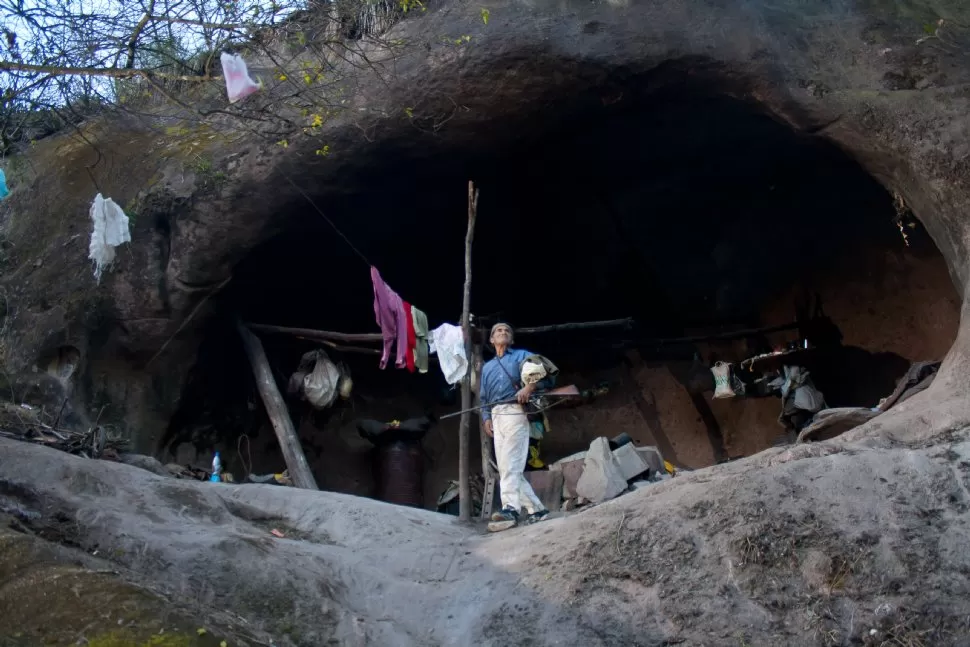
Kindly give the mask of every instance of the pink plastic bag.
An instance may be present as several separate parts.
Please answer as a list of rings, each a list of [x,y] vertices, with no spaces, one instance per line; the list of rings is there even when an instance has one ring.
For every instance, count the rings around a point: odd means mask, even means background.
[[[221,56],[221,61],[228,94],[229,102],[234,103],[245,98],[260,89],[260,85],[253,81],[249,75],[246,63],[239,55],[230,54],[223,52]]]

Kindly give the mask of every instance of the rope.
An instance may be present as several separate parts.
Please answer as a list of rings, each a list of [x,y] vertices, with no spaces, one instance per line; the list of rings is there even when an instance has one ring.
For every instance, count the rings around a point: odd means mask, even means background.
[[[307,194],[285,173],[280,174],[299,192],[318,213],[362,260],[370,267],[374,266],[367,258],[351,241]]]
[[[250,438],[244,434],[238,437],[237,442],[237,454],[243,466],[246,473],[245,479],[247,479],[251,474],[252,461],[250,449]],[[249,459],[248,465],[242,454],[241,447],[243,439],[246,439],[247,453]]]

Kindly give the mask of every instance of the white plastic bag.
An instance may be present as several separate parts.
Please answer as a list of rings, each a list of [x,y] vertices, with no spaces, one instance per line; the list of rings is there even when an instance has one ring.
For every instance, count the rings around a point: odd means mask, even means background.
[[[341,378],[341,371],[329,358],[323,350],[316,350],[304,354],[297,372],[291,376],[290,387],[291,391],[295,387],[302,390],[304,396],[316,409],[324,409],[332,405],[338,395]]]
[[[714,376],[715,386],[714,399],[734,398],[737,395],[731,385],[731,365],[724,362],[717,362],[711,370]]]
[[[129,226],[129,219],[118,205],[111,198],[105,199],[99,192],[94,199],[90,211],[93,226],[89,248],[89,259],[95,262],[94,277],[99,282],[105,268],[109,268],[116,256],[115,248],[123,243],[131,241]]]
[[[241,56],[222,52],[221,57],[221,63],[226,84],[229,102],[234,103],[245,98],[260,89],[260,84],[256,83],[249,75],[247,65]]]

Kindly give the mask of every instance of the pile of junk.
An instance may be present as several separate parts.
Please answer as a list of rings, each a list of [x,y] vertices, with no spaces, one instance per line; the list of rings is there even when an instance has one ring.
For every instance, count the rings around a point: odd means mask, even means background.
[[[568,512],[600,503],[669,479],[682,471],[664,459],[656,446],[636,446],[625,432],[613,438],[599,437],[593,440],[587,450],[562,458],[543,468],[527,470],[524,475],[549,511]],[[459,504],[459,483],[452,480],[437,501],[437,512],[457,515]],[[483,478],[471,480],[472,514],[479,517],[486,497]],[[497,489],[490,509],[498,509]]]

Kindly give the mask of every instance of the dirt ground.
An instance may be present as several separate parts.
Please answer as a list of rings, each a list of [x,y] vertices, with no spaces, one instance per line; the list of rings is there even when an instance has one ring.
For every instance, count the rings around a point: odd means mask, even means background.
[[[566,517],[492,536],[459,524],[454,518],[340,494],[251,485],[218,485],[169,479],[122,464],[87,460],[14,441],[0,440],[0,501],[9,530],[51,548],[53,564],[108,571],[117,583],[129,582],[202,618],[211,609],[226,610],[245,631],[232,636],[232,645],[752,645],[967,645],[970,628],[970,428],[935,419],[945,431],[917,433],[919,419],[931,420],[919,395],[894,419],[883,415],[880,425],[826,443],[769,450],[739,461],[698,470]],[[15,611],[17,597],[0,595],[3,629],[24,635],[37,625]],[[20,577],[39,567],[28,560]]]

